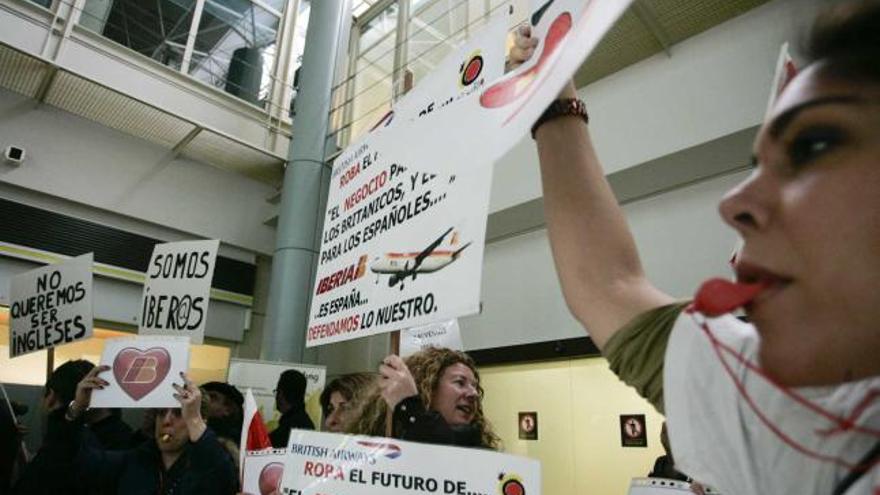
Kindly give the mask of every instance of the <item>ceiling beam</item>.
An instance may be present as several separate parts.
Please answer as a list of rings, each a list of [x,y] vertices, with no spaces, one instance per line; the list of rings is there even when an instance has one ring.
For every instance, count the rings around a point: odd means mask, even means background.
[[[643,0],[635,0],[632,5],[632,11],[639,20],[660,45],[668,57],[672,57],[671,49],[672,43],[668,34],[658,20],[655,12],[652,7]]]

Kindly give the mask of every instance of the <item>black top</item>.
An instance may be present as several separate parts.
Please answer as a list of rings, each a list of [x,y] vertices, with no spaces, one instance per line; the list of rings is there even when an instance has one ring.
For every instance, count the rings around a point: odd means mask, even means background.
[[[652,477],[670,479],[688,482],[692,482],[692,479],[674,468],[674,460],[671,456],[663,455],[656,459],[653,470],[648,475],[648,477]]]
[[[485,447],[482,443],[482,437],[478,427],[474,425],[456,426],[450,426],[437,411],[427,411],[420,398],[416,395],[402,400],[395,408],[393,416],[393,424],[394,437],[404,440],[443,445],[467,447]]]
[[[282,415],[279,420],[278,427],[272,431],[269,435],[271,443],[274,448],[287,448],[291,428],[306,430],[315,430],[313,422],[302,407],[290,410]]]
[[[237,475],[232,458],[219,443],[210,428],[195,442],[188,443],[182,454],[169,469],[165,469],[155,441],[145,442],[133,449],[114,451],[103,449],[96,438],[79,420],[71,422],[64,419],[65,407],[50,414],[47,443],[57,458],[72,461],[79,487],[104,493],[121,493],[135,495],[191,495],[208,493],[222,495],[236,494],[238,487]],[[55,493],[74,493],[69,485]],[[23,493],[49,493],[28,491]]]
[[[126,450],[136,446],[134,436],[134,432],[131,427],[127,424],[117,415],[111,415],[97,422],[88,425],[88,427],[95,436],[102,448],[110,450]]]

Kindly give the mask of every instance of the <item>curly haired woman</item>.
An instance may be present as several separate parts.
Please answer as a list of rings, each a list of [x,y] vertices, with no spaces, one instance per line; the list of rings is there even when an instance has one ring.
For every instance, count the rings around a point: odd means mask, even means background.
[[[413,441],[438,444],[498,449],[501,443],[483,414],[482,405],[483,394],[475,364],[467,354],[449,349],[431,347],[403,359],[395,355],[387,356],[379,368],[380,376],[379,390],[368,403],[361,417],[353,427],[354,433],[378,436],[386,436],[386,416],[389,406],[393,411],[392,437]]]

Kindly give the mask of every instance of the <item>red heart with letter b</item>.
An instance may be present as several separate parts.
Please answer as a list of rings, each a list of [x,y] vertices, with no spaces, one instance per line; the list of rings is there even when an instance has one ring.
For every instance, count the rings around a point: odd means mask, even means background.
[[[113,373],[117,382],[126,394],[136,401],[142,398],[154,390],[165,378],[169,371],[171,363],[171,357],[166,349],[158,347],[142,350],[136,348],[128,347],[121,350],[116,356],[113,363]]]

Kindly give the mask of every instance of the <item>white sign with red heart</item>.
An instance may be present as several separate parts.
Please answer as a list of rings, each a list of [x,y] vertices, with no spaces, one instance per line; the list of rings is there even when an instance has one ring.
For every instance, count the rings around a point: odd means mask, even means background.
[[[281,485],[286,457],[286,449],[275,449],[264,451],[252,451],[247,453],[244,459],[242,491],[243,495],[282,495]]]
[[[179,402],[173,397],[174,391],[172,383],[182,384],[180,373],[189,370],[189,339],[180,337],[139,337],[106,340],[100,364],[111,366],[110,370],[101,374],[102,378],[111,384],[104,389],[93,391],[91,407],[149,408],[158,407],[179,407]]]

